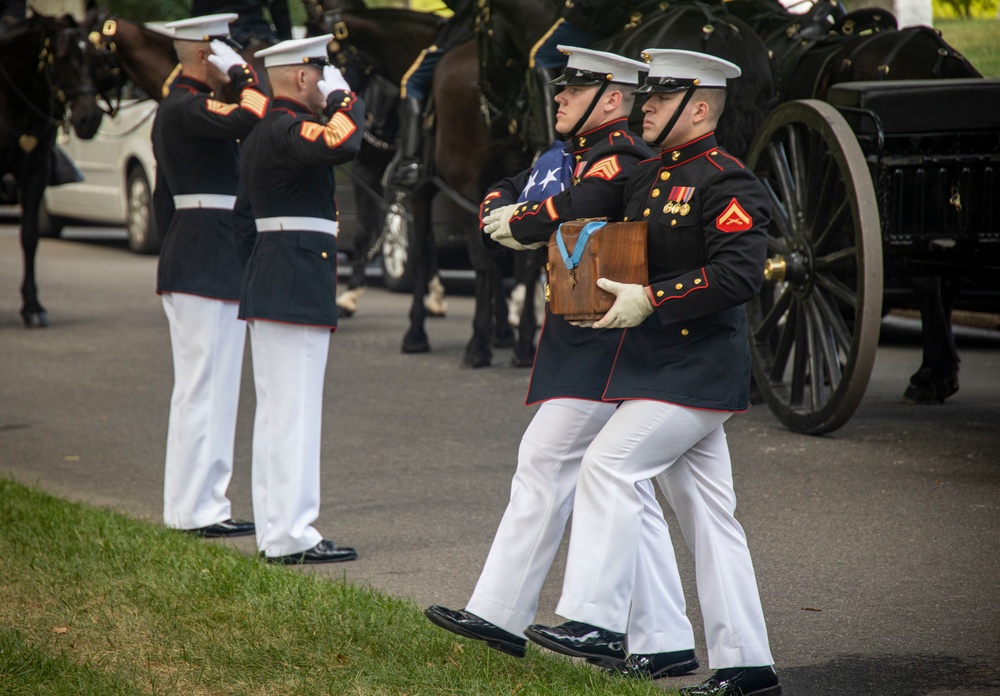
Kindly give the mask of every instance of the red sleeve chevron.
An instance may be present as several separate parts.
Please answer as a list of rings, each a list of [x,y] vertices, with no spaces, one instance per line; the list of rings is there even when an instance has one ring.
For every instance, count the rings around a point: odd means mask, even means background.
[[[612,155],[601,159],[593,163],[584,175],[584,178],[595,176],[609,181],[615,178],[622,170],[617,155]]]

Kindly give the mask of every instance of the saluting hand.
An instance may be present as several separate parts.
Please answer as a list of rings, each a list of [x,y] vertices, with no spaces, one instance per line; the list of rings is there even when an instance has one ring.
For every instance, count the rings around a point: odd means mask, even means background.
[[[228,75],[230,69],[236,66],[241,66],[246,63],[245,59],[231,47],[222,41],[214,38],[210,43],[210,47],[212,54],[206,59],[214,65],[224,74]]]
[[[323,77],[318,81],[317,85],[324,98],[327,98],[332,92],[340,90],[345,91],[351,91],[350,87],[340,70],[330,64],[323,67]]]
[[[628,328],[636,326],[643,322],[653,311],[653,306],[644,287],[638,284],[626,284],[603,278],[599,278],[596,283],[598,287],[610,293],[614,294],[617,298],[609,311],[598,321],[593,323],[592,328],[596,329],[607,328]]]

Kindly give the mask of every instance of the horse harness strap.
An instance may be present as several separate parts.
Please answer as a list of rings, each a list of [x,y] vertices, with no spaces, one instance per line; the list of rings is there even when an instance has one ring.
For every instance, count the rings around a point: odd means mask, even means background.
[[[115,17],[109,17],[103,23],[100,31],[91,31],[87,38],[95,48],[111,65],[109,70],[114,78],[114,88],[116,92],[113,102],[103,90],[96,90],[108,106],[108,108],[101,107],[108,115],[114,117],[119,111],[121,100],[121,94],[124,81],[122,74],[122,68],[117,49],[117,45],[114,40],[117,34],[117,21]]]
[[[354,46],[348,44],[346,53],[341,43],[349,37],[349,31],[346,23],[342,18],[342,12],[339,8],[323,12],[324,28],[332,37],[327,46],[328,52],[333,55],[337,63],[343,67],[347,65],[353,55],[356,59],[359,54]],[[363,72],[367,77],[374,69],[373,65],[367,62]],[[347,55],[348,51],[352,56]]]

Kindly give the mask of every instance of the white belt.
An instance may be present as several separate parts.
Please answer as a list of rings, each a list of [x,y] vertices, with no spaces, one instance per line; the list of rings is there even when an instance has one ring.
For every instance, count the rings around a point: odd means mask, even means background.
[[[236,202],[236,196],[232,195],[212,194],[184,194],[173,196],[174,204],[176,209],[196,209],[203,208],[212,209],[233,210]]]
[[[296,216],[278,216],[280,217],[260,218],[255,220],[257,232],[292,231],[312,231],[325,233],[337,237],[339,226],[337,222],[324,218]]]

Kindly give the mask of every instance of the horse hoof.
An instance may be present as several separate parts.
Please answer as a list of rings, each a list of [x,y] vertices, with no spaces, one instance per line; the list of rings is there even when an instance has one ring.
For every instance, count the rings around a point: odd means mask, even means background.
[[[430,347],[428,339],[426,335],[414,336],[408,333],[404,338],[402,346],[402,352],[413,354],[430,352]]]
[[[516,367],[532,367],[535,356],[535,346],[531,341],[526,342],[518,341],[514,347],[514,353],[511,360],[511,364]]]
[[[942,378],[933,378],[927,370],[921,370],[912,376],[909,384],[902,398],[903,402],[913,404],[941,404],[947,398],[955,394],[959,388],[957,372]]]
[[[470,344],[466,348],[465,353],[460,364],[462,368],[479,368],[491,366],[492,356],[490,349]]]
[[[23,320],[26,328],[43,328],[48,326],[47,312],[43,311],[36,312],[22,312]]]
[[[498,348],[510,348],[514,346],[515,341],[513,329],[509,325],[498,324],[494,333],[492,341],[492,346]]]

